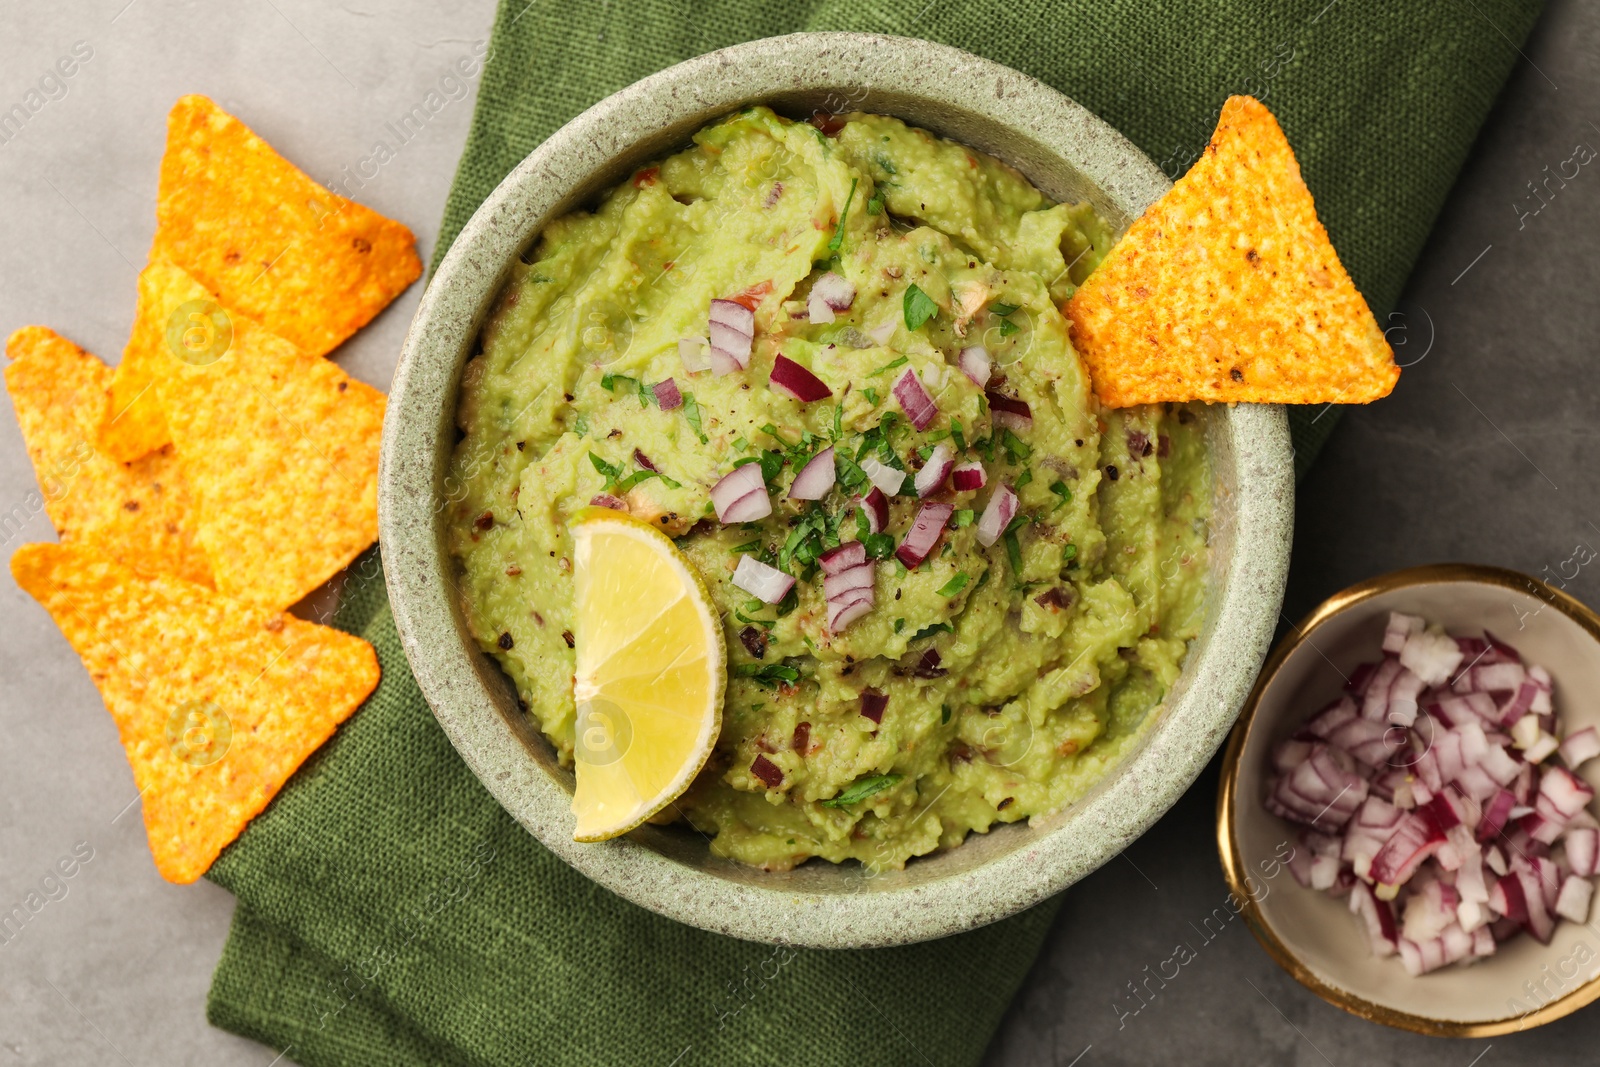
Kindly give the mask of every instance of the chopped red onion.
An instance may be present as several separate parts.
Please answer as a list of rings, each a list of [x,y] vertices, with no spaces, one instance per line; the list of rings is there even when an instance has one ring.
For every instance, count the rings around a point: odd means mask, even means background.
[[[646,454],[636,447],[633,454],[633,458],[638,466],[659,474],[659,470]]]
[[[630,510],[626,501],[614,495],[607,493],[601,493],[591,497],[590,505],[626,512]]]
[[[831,389],[809,370],[779,353],[775,358],[769,381],[770,388],[802,403],[820,400],[832,395]]]
[[[771,515],[771,503],[764,484],[759,463],[748,463],[737,467],[712,487],[710,495],[719,521],[728,524],[747,522]]]
[[[1600,732],[1591,726],[1569,734],[1559,747],[1560,754],[1567,767],[1574,770],[1583,763],[1600,754]]]
[[[830,605],[827,626],[830,633],[841,633],[849,624],[869,612],[874,605],[873,597],[864,596],[858,599],[839,605]]]
[[[857,497],[856,501],[861,507],[867,519],[869,533],[882,533],[889,521],[888,502],[883,490],[875,485],[864,497]]]
[[[918,497],[927,497],[942,487],[953,466],[953,450],[946,444],[942,442],[937,444],[914,479],[914,484]]]
[[[855,286],[837,273],[829,272],[824,274],[813,284],[807,306],[809,321],[824,324],[834,322],[834,312],[847,310],[852,306],[856,293]]]
[[[990,378],[992,367],[990,355],[984,345],[973,345],[965,348],[959,353],[958,364],[964,374],[981,388],[985,386]]]
[[[670,411],[679,408],[683,402],[681,393],[673,378],[669,378],[653,386],[653,391],[660,409],[664,411]]]
[[[908,569],[914,568],[924,560],[937,542],[940,535],[954,510],[953,505],[944,503],[923,503],[910,528],[896,550],[896,556]]]
[[[888,694],[872,689],[866,689],[861,692],[860,699],[860,714],[876,724],[881,724],[882,718],[888,702]]]
[[[691,374],[712,368],[712,360],[708,341],[703,337],[683,337],[678,344],[678,350],[681,362],[686,372]]]
[[[986,471],[981,462],[973,461],[955,465],[952,469],[951,476],[953,488],[957,491],[973,491],[983,488],[986,483]]]
[[[836,482],[834,450],[831,446],[824,449],[815,456],[798,472],[791,485],[788,496],[792,499],[803,500],[821,500]]]
[[[1547,670],[1524,664],[1515,649],[1487,632],[1482,639],[1452,637],[1416,616],[1392,613],[1386,622],[1381,660],[1352,668],[1345,693],[1311,718],[1299,733],[1275,746],[1263,806],[1300,825],[1304,853],[1288,865],[1301,885],[1351,896],[1351,909],[1363,918],[1376,955],[1398,954],[1411,975],[1495,953],[1497,943],[1524,932],[1548,944],[1560,919],[1586,923],[1600,866],[1600,822],[1589,812],[1596,791],[1571,770],[1600,753],[1600,730],[1585,727],[1560,742],[1550,697],[1553,687]],[[1563,766],[1545,762],[1560,747]]]
[[[826,551],[819,557],[818,561],[825,575],[834,575],[868,562],[864,543],[857,541],[847,541],[832,549]]]
[[[752,349],[754,328],[754,312],[742,304],[729,300],[715,299],[710,302],[709,332],[712,355],[712,369],[719,374],[729,373],[727,366],[730,361],[740,369],[747,368]]]
[[[782,770],[763,755],[757,755],[751,765],[751,772],[770,788],[776,788],[782,784],[784,777]]]
[[[838,573],[824,576],[824,595],[830,602],[854,600],[861,590],[872,590],[874,583],[874,567],[869,563],[864,563]]]
[[[897,318],[890,318],[878,326],[866,331],[867,336],[871,337],[880,348],[886,346],[893,335],[897,325]]]
[[[1002,484],[997,486],[978,521],[976,535],[979,542],[985,547],[989,547],[999,540],[1017,512],[1018,506],[1018,498],[1010,486]]]
[[[752,555],[742,554],[732,580],[734,585],[768,604],[775,604],[782,600],[796,582],[794,577],[776,568],[762,562]]]
[[[985,394],[990,410],[991,420],[994,424],[1020,433],[1029,431],[1032,427],[1031,409],[1026,402],[1004,396],[996,392],[991,391]]]
[[[897,495],[903,485],[906,473],[883,462],[874,455],[863,457],[859,465],[873,485],[887,496]]]
[[[924,430],[931,424],[937,413],[936,404],[913,369],[907,368],[897,380],[893,387],[894,394],[900,405],[916,429]]]

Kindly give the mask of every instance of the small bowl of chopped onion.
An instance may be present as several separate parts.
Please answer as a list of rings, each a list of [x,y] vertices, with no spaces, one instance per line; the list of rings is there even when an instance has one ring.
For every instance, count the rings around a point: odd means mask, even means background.
[[[1301,622],[1270,656],[1236,726],[1225,757],[1218,813],[1219,844],[1225,875],[1256,938],[1288,972],[1332,1004],[1375,1022],[1437,1036],[1487,1037],[1543,1025],[1600,998],[1600,930],[1592,900],[1599,862],[1600,707],[1586,697],[1600,690],[1600,616],[1573,598],[1532,577],[1498,568],[1453,564],[1409,569],[1369,580],[1332,597]]]

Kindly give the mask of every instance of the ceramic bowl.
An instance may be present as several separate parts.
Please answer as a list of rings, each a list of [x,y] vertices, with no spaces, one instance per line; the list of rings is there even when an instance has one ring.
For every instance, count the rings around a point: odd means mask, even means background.
[[[1600,690],[1600,616],[1569,596],[1534,578],[1499,568],[1456,564],[1402,570],[1352,587],[1320,605],[1275,649],[1245,707],[1226,753],[1218,812],[1219,843],[1225,874],[1252,932],[1272,956],[1298,980],[1334,1005],[1373,1021],[1434,1036],[1484,1037],[1522,1030],[1560,1018],[1600,997],[1600,923],[1560,922],[1549,946],[1523,935],[1499,946],[1496,954],[1468,967],[1450,966],[1413,979],[1396,958],[1372,957],[1365,928],[1344,901],[1301,886],[1273,863],[1280,849],[1295,842],[1296,829],[1262,808],[1261,799],[1271,749],[1338,695],[1354,665],[1379,658],[1386,617],[1392,610],[1421,616],[1455,633],[1476,634],[1487,628],[1553,674],[1555,707],[1567,732],[1600,723],[1600,707],[1589,697]],[[1578,772],[1593,785],[1600,785],[1599,759]]]
[[[748,103],[761,102],[794,117],[856,109],[893,115],[1011,162],[1057,201],[1087,200],[1120,231],[1169,187],[1159,170],[1124,138],[1074,102],[1027,76],[951,48],[909,39],[826,32],[763,40],[702,56],[641,81],[592,107],[535,149],[480,207],[439,266],[408,335],[389,401],[380,472],[380,528],[392,606],[412,669],[441,726],[489,791],[538,839],[578,870],[627,899],[686,923],[747,939],[831,947],[902,944],[967,930],[1022,910],[1089,873],[1132,841],[1177,800],[1224,739],[1270,645],[1287,565],[1292,511],[1291,451],[1284,410],[1274,406],[1215,407],[1204,418],[1216,476],[1212,581],[1206,621],[1179,680],[1137,749],[1089,795],[1065,811],[973,836],[958,849],[914,861],[903,870],[868,878],[859,866],[812,862],[788,873],[766,873],[713,857],[700,834],[650,826],[603,844],[574,844],[569,807],[573,778],[516,703],[508,681],[468,638],[441,532],[441,484],[454,443],[457,382],[491,300],[547,221],[590,201],[637,166],[686,144],[694,130]]]

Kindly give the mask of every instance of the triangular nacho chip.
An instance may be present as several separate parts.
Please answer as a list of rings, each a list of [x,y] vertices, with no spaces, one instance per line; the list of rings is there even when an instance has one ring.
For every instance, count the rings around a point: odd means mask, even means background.
[[[246,314],[313,355],[325,354],[367,322],[421,275],[421,264],[410,229],[317,184],[239,121],[204,96],[181,97],[169,115],[167,148],[161,167],[156,235],[149,259],[170,261],[185,268],[227,305]]]
[[[410,229],[318,185],[237,120],[203,96],[185,96],[169,114],[167,147],[160,173],[157,230],[150,255],[151,264],[169,263],[185,270],[221,304],[259,322],[313,356],[327,353],[376,315],[420,275],[421,265]],[[170,337],[181,337],[193,324],[174,323],[144,306],[146,278],[141,275],[141,305],[128,349],[117,369],[111,417],[101,439],[104,450],[123,461],[135,459],[170,440],[149,388],[153,358]]]
[[[1236,401],[1270,403],[1365,403],[1387,395],[1400,375],[1382,331],[1341,264],[1320,221],[1289,145],[1272,114],[1254,98],[1235,96],[1225,104],[1216,132],[1199,162],[1134,224],[1066,305],[1075,346],[1088,365],[1097,396],[1110,408],[1160,401]]]
[[[385,396],[351,377],[331,361],[308,355],[256,323],[214,304],[206,314],[218,332],[229,334],[229,345],[197,346],[187,359],[172,359],[156,385],[185,478],[199,504],[199,540],[209,556],[218,590],[248,602],[279,609],[292,605],[338,572],[377,538],[377,466]]]
[[[38,480],[43,503],[62,542],[88,547],[141,570],[169,573],[208,586],[213,583],[207,556],[196,541],[192,499],[171,446],[152,452],[130,465],[117,462],[98,451],[94,443],[107,406],[112,370],[97,358],[45,327],[28,326],[13,333],[6,344],[12,362],[5,368],[6,383]]]
[[[135,319],[131,335],[111,383],[111,398],[99,436],[100,449],[112,457],[129,463],[170,442],[170,435],[154,384],[177,359],[206,359],[231,344],[230,316],[217,317],[213,310],[218,306],[213,294],[180,268],[164,262],[152,262],[139,275]]]
[[[140,792],[149,842],[159,872],[173,883],[193,882],[377,685],[380,670],[373,649],[357,637],[237,601],[169,575],[144,575],[81,547],[30,543],[13,555],[10,566],[17,583],[45,606],[85,664],[117,726]]]

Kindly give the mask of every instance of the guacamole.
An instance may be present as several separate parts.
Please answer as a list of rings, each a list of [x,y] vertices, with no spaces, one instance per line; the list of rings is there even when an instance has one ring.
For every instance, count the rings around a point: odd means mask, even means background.
[[[1010,166],[892,118],[859,114],[802,124],[756,106],[701,130],[687,149],[637,171],[593,206],[550,223],[504,289],[464,375],[458,416],[461,433],[442,502],[465,615],[477,641],[507,672],[528,711],[565,761],[572,758],[575,729],[570,517],[596,498],[668,531],[700,573],[725,621],[730,666],[721,738],[703,773],[666,814],[689,821],[718,854],[772,870],[815,857],[889,869],[999,824],[1050,812],[1085,794],[1153,722],[1203,619],[1211,474],[1198,418],[1182,406],[1100,410],[1059,308],[1110,247],[1111,233],[1088,205],[1054,204]],[[876,590],[872,608],[832,633],[819,557],[853,539],[865,543]],[[734,300],[755,312],[748,367],[690,372],[684,362],[705,342],[711,300]],[[743,462],[759,464],[772,512],[752,522],[719,523],[710,489]],[[985,487],[957,492],[948,478],[919,501],[914,476],[942,445],[958,464],[982,464]],[[928,556],[909,569],[894,553],[929,500],[952,508]],[[778,604],[768,604],[732,583],[747,555],[798,579]],[[837,480],[820,500],[791,498],[794,476],[826,447],[834,448]],[[873,488],[867,470],[907,472],[879,532],[858,500]],[[820,378],[828,396],[803,403],[770,381],[779,355]],[[811,287],[832,273],[855,289],[847,309],[812,315]],[[1004,485],[1017,494],[1017,513],[986,547],[980,516]],[[919,430],[894,386],[911,369],[937,408]],[[963,372],[960,354],[981,345],[990,360],[986,381]]]

